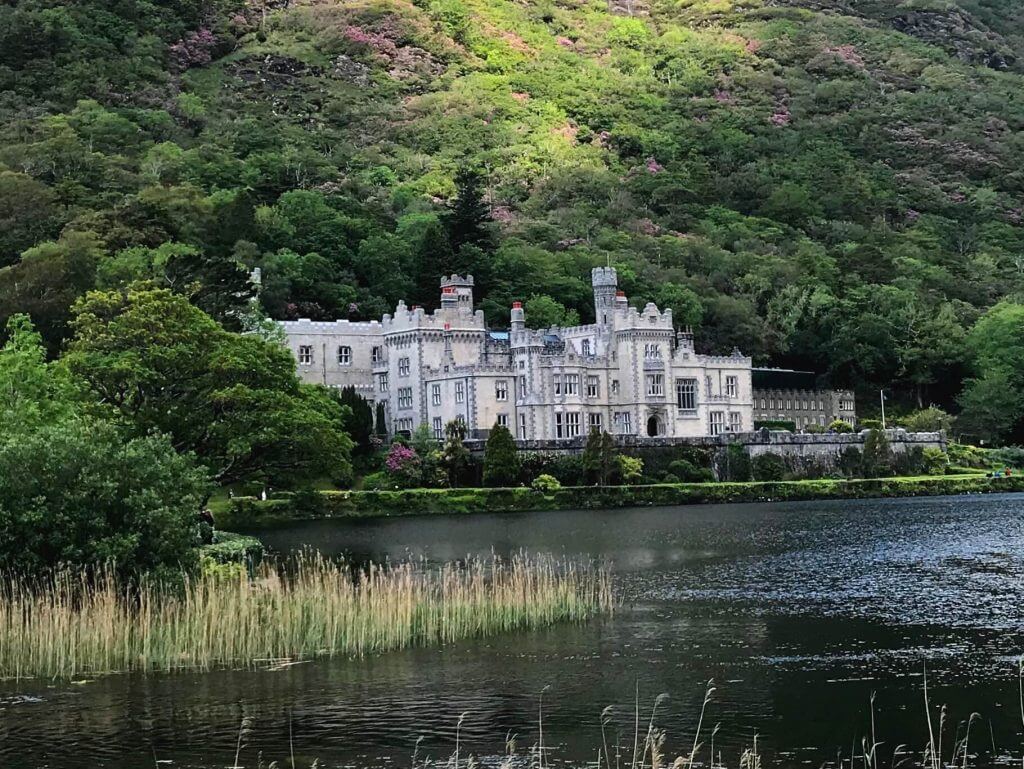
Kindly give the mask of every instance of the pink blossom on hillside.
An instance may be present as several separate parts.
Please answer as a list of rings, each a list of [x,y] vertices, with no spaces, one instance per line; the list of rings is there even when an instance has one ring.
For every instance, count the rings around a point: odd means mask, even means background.
[[[343,30],[343,34],[345,38],[352,42],[366,46],[375,53],[389,58],[397,54],[397,48],[392,40],[382,34],[369,32],[355,25],[350,25]]]
[[[746,44],[745,47],[746,52],[752,54],[756,53],[763,45],[762,41],[755,39],[749,39]]]
[[[791,115],[787,107],[780,107],[769,119],[772,124],[778,126],[788,126],[791,121]]]
[[[720,103],[733,103],[733,97],[729,91],[721,89],[715,89],[713,96],[716,101]]]
[[[513,221],[514,217],[512,209],[507,206],[493,206],[490,211],[491,219],[494,221],[501,223],[509,223]]]
[[[561,35],[556,38],[556,43],[562,47],[571,48],[575,48],[575,43],[570,39]]]
[[[664,171],[664,167],[658,163],[653,156],[646,158],[645,167],[648,172],[652,174],[656,174]]]
[[[528,101],[530,98],[530,94],[523,92],[512,92],[512,98],[521,103]]]
[[[168,51],[172,68],[179,72],[184,71],[193,67],[207,65],[212,59],[212,52],[217,42],[215,37],[209,29],[202,28],[188,34],[180,40],[170,46]]]
[[[824,51],[834,55],[845,63],[859,69],[863,69],[865,66],[864,60],[859,54],[854,46],[849,44],[846,44],[837,46],[825,48]]]

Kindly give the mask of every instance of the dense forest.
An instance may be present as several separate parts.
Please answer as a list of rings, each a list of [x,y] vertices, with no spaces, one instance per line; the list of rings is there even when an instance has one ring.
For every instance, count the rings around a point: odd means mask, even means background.
[[[1004,0],[174,0],[21,0],[0,9],[0,320],[28,313],[52,357],[71,348],[76,301],[90,290],[117,291],[140,280],[183,297],[231,332],[256,324],[249,273],[261,267],[260,306],[270,318],[374,318],[403,298],[432,307],[442,272],[472,272],[491,324],[504,324],[511,300],[526,299],[530,326],[591,316],[589,269],[611,262],[632,299],[670,307],[706,350],[743,349],[760,363],[807,368],[864,393],[886,386],[907,409],[933,403],[966,412],[964,424],[976,437],[1006,438],[1024,413],[1024,316],[1018,303],[1024,279],[1024,21],[1019,2]]]

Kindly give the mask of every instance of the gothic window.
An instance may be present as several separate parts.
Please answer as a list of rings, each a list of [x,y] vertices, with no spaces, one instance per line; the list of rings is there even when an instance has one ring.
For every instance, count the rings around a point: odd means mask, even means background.
[[[710,435],[715,436],[719,435],[723,432],[724,426],[724,412],[720,411],[714,411],[710,412],[710,420],[709,428]]]
[[[588,430],[592,431],[593,430],[601,431],[603,429],[602,414],[599,412],[590,412],[588,415]]]
[[[599,397],[599,377],[594,375],[588,375],[587,377],[586,394],[588,398],[595,398]]]
[[[508,415],[505,413],[499,413],[497,416],[497,425],[507,428],[508,426]]]
[[[311,365],[313,361],[313,349],[311,345],[300,345],[298,349],[298,361],[300,365]]]
[[[581,351],[582,355],[587,356],[591,355],[591,339],[584,339],[581,343]]]
[[[735,376],[726,376],[726,395],[733,398],[737,397],[738,391],[738,378]]]
[[[647,386],[647,396],[664,396],[664,374],[650,374],[646,376]]]
[[[412,387],[398,388],[398,409],[411,409],[413,404]]]
[[[632,434],[631,417],[631,413],[627,411],[615,412],[613,420],[617,434]]]
[[[697,380],[693,378],[683,378],[676,381],[677,399],[677,406],[680,410],[687,411],[695,411],[697,407]]]
[[[565,374],[565,395],[579,395],[579,374]]]
[[[501,380],[496,380],[495,385],[495,396],[497,401],[508,401],[508,381],[503,379]]]
[[[403,357],[399,359],[398,366],[398,375],[401,377],[408,377],[410,373],[410,361],[408,357]]]
[[[386,393],[388,390],[388,373],[381,373],[378,375],[379,387],[379,391],[382,393]]]
[[[645,346],[645,359],[652,360],[660,359],[661,355],[660,346],[655,343],[647,343]]]
[[[465,399],[465,387],[464,382],[459,381],[455,383],[455,401],[458,403],[463,403]]]
[[[350,346],[338,346],[338,365],[345,366],[351,365],[352,359],[352,351]]]
[[[372,364],[380,364],[383,360],[383,348],[380,346],[373,346],[371,350],[371,360]]]
[[[433,384],[431,388],[432,401],[432,405],[436,406],[440,406],[442,402],[441,389],[441,384]]]
[[[742,414],[739,412],[729,412],[729,431],[735,433],[742,432]]]
[[[433,425],[433,435],[436,440],[443,440],[443,423],[441,417],[434,417],[432,421]]]
[[[520,439],[525,440],[527,437],[527,415],[524,413],[520,413],[519,418],[519,427]]]

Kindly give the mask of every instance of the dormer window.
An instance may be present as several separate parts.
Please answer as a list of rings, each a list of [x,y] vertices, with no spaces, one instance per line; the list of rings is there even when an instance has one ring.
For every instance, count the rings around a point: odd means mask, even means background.
[[[587,356],[591,355],[591,339],[584,339],[581,343],[581,351],[582,355]]]

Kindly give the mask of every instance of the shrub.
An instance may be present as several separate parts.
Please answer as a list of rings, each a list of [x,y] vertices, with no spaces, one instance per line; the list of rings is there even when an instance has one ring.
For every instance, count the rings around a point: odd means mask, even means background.
[[[554,493],[562,488],[561,483],[554,477],[547,474],[541,474],[534,479],[531,484],[531,488],[535,491],[546,494]]]
[[[376,472],[366,475],[363,479],[362,486],[362,490],[370,491],[394,489],[398,486],[387,472]]]
[[[952,416],[945,411],[935,406],[930,407],[914,412],[900,420],[900,424],[910,432],[928,432],[949,431],[952,426]]]
[[[861,419],[859,425],[859,429],[864,430],[878,430],[882,429],[882,423],[880,419]]]
[[[213,537],[213,543],[200,548],[200,556],[210,559],[219,564],[235,563],[244,565],[249,568],[255,567],[262,561],[265,551],[263,544],[257,538],[227,531],[215,531]]]
[[[669,474],[676,478],[682,482],[710,482],[714,481],[714,473],[708,468],[702,467],[698,467],[688,460],[684,459],[680,459],[672,462],[669,467]],[[666,479],[665,482],[671,482]]]
[[[746,482],[751,480],[752,475],[750,457],[745,448],[738,444],[731,444],[726,449],[723,462],[723,476],[725,480],[735,482]]]
[[[988,458],[989,462],[1001,467],[1024,468],[1024,448],[1016,446],[1008,446],[1003,448],[995,450],[989,452]]]
[[[862,453],[860,449],[854,446],[848,446],[842,452],[840,456],[838,466],[841,473],[844,477],[850,478],[858,476],[861,472],[862,466]]]
[[[385,461],[385,466],[388,474],[397,486],[408,488],[419,486],[421,475],[421,459],[415,450],[401,443],[396,442],[392,444]]]
[[[618,470],[623,484],[632,485],[640,482],[643,477],[643,460],[637,457],[620,454],[617,458]]]
[[[941,475],[945,473],[949,463],[948,455],[940,449],[932,447],[925,447],[922,452],[923,456],[924,472],[929,475]]]
[[[984,468],[989,466],[990,462],[989,456],[991,452],[985,449],[971,445],[955,443],[949,443],[947,449],[950,462],[954,465],[975,468]]]
[[[843,420],[836,419],[829,424],[828,428],[830,432],[839,433],[841,434],[853,432],[853,426],[849,423]]]
[[[754,479],[758,481],[780,481],[784,479],[786,472],[786,466],[784,460],[780,455],[772,453],[766,453],[754,457],[752,461],[752,471]]]
[[[862,472],[865,478],[872,478],[890,475],[892,471],[892,456],[889,443],[883,431],[876,429],[871,429],[865,439],[862,454]]]

